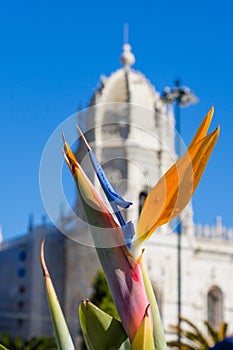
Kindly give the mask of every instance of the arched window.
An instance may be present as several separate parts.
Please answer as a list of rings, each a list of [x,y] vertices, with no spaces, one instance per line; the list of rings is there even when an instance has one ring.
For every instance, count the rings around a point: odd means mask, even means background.
[[[147,196],[147,192],[143,191],[144,192],[140,192],[139,197],[139,216],[141,212],[141,211]]]
[[[212,286],[214,287],[211,287],[207,295],[207,305],[208,317],[208,321],[211,325],[213,328],[218,329],[220,325],[223,321],[223,294],[220,288],[216,286]]]

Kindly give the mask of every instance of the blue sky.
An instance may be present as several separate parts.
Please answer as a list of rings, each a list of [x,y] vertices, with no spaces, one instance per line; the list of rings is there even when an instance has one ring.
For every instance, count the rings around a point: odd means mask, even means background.
[[[1,129],[0,146],[1,160],[0,189],[1,199],[0,218],[5,240],[27,231],[28,214],[33,213],[35,223],[39,223],[45,212],[40,196],[39,185],[39,165],[44,146],[54,129],[66,118],[77,111],[78,106],[87,104],[97,84],[101,74],[109,74],[121,66],[119,60],[123,39],[123,24],[129,22],[129,40],[136,58],[135,69],[142,71],[160,92],[166,86],[172,86],[175,79],[180,78],[183,84],[189,86],[200,99],[197,105],[182,109],[182,136],[188,144],[201,120],[214,102],[215,108],[213,128],[221,124],[221,135],[199,187],[194,196],[195,222],[214,224],[215,215],[221,215],[225,226],[233,226],[232,207],[233,136],[233,106],[232,102],[233,88],[233,24],[232,20],[233,6],[231,1],[212,2],[198,0],[194,2],[180,1],[114,1],[42,1],[35,2],[23,0],[19,2],[10,0],[0,3],[0,31],[1,35],[0,76],[0,107]]]

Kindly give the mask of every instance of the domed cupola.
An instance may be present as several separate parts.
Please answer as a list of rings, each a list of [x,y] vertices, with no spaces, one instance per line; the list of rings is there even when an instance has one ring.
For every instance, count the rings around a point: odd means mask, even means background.
[[[135,57],[131,50],[131,46],[128,44],[123,44],[123,51],[121,55],[121,62],[124,66],[113,73],[107,78],[104,76],[101,77],[101,82],[99,88],[97,89],[91,102],[91,104],[106,103],[116,103],[123,102],[134,103],[143,107],[148,108],[154,109],[155,104],[159,104],[156,106],[162,108],[162,104],[159,93],[155,91],[154,87],[152,85],[146,77],[141,73],[130,68],[134,65],[135,61]]]
[[[86,127],[86,137],[94,149],[99,160],[113,184],[130,200],[135,204],[126,211],[130,218],[137,220],[142,200],[148,191],[175,160],[174,141],[174,118],[172,109],[167,109],[156,90],[147,78],[140,72],[131,68],[135,62],[135,57],[129,44],[124,44],[121,59],[122,67],[114,72],[109,77],[101,76],[100,84],[94,94],[85,117]],[[95,181],[97,179],[86,169],[90,178]],[[77,153],[82,154],[81,143]],[[94,185],[98,186],[97,180]]]

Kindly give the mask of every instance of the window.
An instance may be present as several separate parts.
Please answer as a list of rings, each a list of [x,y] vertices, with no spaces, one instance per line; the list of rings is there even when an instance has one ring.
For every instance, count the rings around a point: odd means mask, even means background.
[[[144,191],[140,193],[139,198],[139,216],[141,212],[141,211],[147,196],[147,193]]]
[[[207,296],[207,305],[208,317],[208,321],[211,325],[213,328],[218,329],[220,325],[223,321],[223,294],[220,288],[216,286],[214,286],[210,288],[210,289]]]
[[[20,249],[19,256],[19,260],[21,261],[25,261],[27,257],[27,255],[26,250],[22,249],[21,251]]]
[[[23,301],[19,301],[18,303],[18,307],[19,309],[23,309],[24,307],[24,302]]]
[[[25,277],[26,273],[26,269],[23,267],[19,267],[17,271],[17,275],[22,278],[23,277]]]
[[[25,292],[25,286],[24,285],[20,285],[19,289],[19,293],[22,294]]]
[[[18,326],[21,326],[19,327],[23,326],[24,320],[20,318],[19,320],[18,318]]]

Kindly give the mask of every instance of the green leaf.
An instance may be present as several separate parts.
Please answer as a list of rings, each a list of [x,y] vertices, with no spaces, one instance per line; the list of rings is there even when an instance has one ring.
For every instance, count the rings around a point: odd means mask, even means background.
[[[153,322],[153,332],[155,348],[158,350],[162,350],[167,349],[167,347],[164,334],[163,327],[159,311],[154,293],[147,271],[144,264],[142,264],[142,267],[143,279],[147,295],[149,301],[152,314]]]
[[[184,317],[180,316],[180,320],[183,322],[187,323],[196,333],[197,336],[202,344],[204,344],[207,348],[211,345],[208,342],[208,340],[202,333],[196,325],[188,319]]]
[[[218,332],[218,337],[219,341],[222,340],[226,337],[227,327],[228,329],[228,324],[225,322],[223,322],[220,326]]]
[[[88,350],[129,350],[131,349],[129,340],[120,321],[109,315],[98,308],[94,304],[87,300],[81,303],[79,307],[79,312],[80,322],[85,342]]]
[[[50,311],[53,323],[57,345],[59,350],[73,350],[75,349],[64,317],[51,279],[44,259],[44,239],[41,245],[41,265],[43,270],[45,281],[46,289]]]
[[[187,346],[190,346],[190,349],[195,349],[193,350],[202,349],[209,349],[213,343],[209,341],[209,340],[207,336],[202,333],[199,329],[193,322],[188,319],[184,317],[180,317],[181,322],[182,320],[182,326],[184,322],[186,326],[177,327],[179,326],[170,326],[171,331],[175,332],[176,333],[180,333],[182,341],[181,342],[181,349],[188,349]],[[175,346],[176,341],[168,342],[168,346]],[[191,330],[188,329],[190,326]]]
[[[3,350],[10,350],[1,344],[0,345],[0,349]]]
[[[197,350],[197,348],[191,345],[186,344],[178,341],[169,341],[168,344],[169,348],[173,348],[183,350]]]
[[[211,337],[215,344],[216,343],[219,341],[218,337],[218,333],[211,325],[208,321],[204,321],[204,323],[206,326]]]

